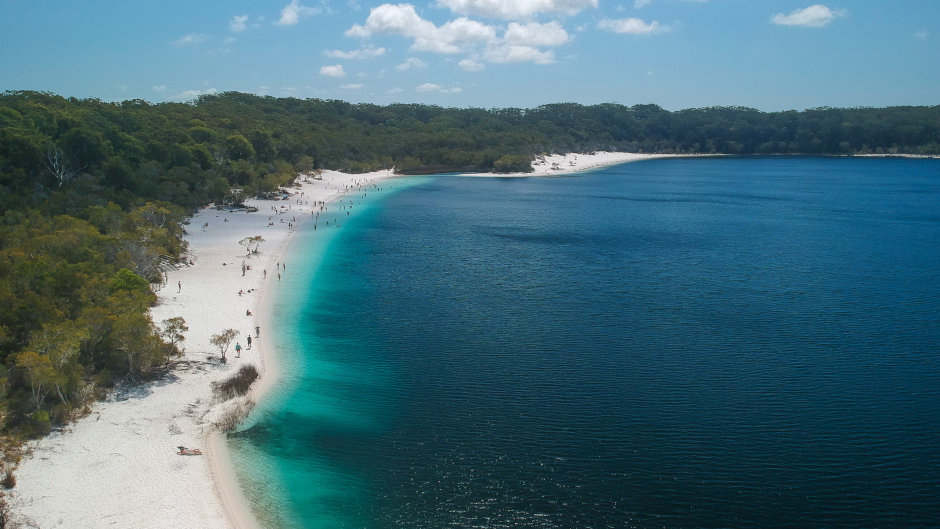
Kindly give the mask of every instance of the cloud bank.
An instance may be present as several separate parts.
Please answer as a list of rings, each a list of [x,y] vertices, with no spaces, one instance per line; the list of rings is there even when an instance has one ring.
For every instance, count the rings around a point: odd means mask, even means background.
[[[598,27],[603,30],[619,34],[648,35],[669,31],[669,27],[661,24],[657,21],[647,23],[641,19],[637,18],[622,18],[620,19],[606,19],[602,20],[598,23]]]
[[[342,65],[328,65],[320,68],[319,72],[322,76],[338,78],[347,76]]]
[[[450,9],[453,13],[468,15],[475,15],[487,18],[499,18],[507,20],[526,19],[541,13],[561,13],[571,15],[575,14],[585,9],[598,7],[598,0],[439,0],[438,5]]]
[[[773,16],[770,20],[775,24],[785,26],[792,26],[814,28],[819,28],[827,26],[835,19],[846,15],[845,10],[831,10],[826,5],[817,4],[801,9],[797,9],[786,15],[779,13]]]
[[[292,0],[291,3],[284,7],[282,10],[280,19],[275,23],[282,26],[289,26],[297,24],[300,20],[302,18],[313,16],[318,14],[322,11],[317,8],[306,7],[300,4],[298,0]]]
[[[531,61],[540,64],[554,63],[554,51],[541,48],[560,46],[570,41],[570,36],[558,22],[512,22],[499,34],[501,28],[489,25],[464,17],[455,18],[439,26],[428,20],[422,18],[411,4],[383,4],[371,10],[364,24],[355,24],[345,32],[346,36],[365,39],[376,36],[393,35],[413,40],[410,50],[442,54],[465,54],[470,55],[462,66],[465,70],[479,70],[480,60],[497,63]],[[583,4],[585,0],[576,0],[576,4]]]

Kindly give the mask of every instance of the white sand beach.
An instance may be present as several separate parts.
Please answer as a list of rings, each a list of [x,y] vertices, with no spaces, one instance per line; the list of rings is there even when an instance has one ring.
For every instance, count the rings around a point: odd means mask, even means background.
[[[325,170],[321,180],[310,179],[291,189],[289,200],[250,200],[247,204],[260,210],[252,213],[201,209],[186,225],[191,264],[169,272],[151,314],[155,323],[180,315],[189,327],[182,345],[186,352],[165,377],[133,389],[115,391],[107,400],[94,404],[91,414],[29,445],[30,455],[24,458],[16,472],[17,485],[9,495],[13,521],[29,527],[81,529],[109,526],[125,528],[191,528],[218,529],[257,527],[257,523],[241,498],[224,445],[214,425],[231,403],[213,403],[210,383],[231,376],[242,364],[253,363],[263,374],[250,396],[257,400],[277,379],[277,356],[265,338],[266,314],[263,296],[277,276],[291,271],[276,269],[295,228],[311,220],[318,203],[340,197],[347,190],[393,176],[390,171],[353,175]],[[526,176],[570,173],[620,163],[662,156],[625,153],[598,153],[548,156]],[[210,336],[228,328],[238,329],[242,352],[238,359],[231,344],[226,365],[220,363],[218,350],[210,344]],[[256,234],[265,238],[258,254],[248,256],[239,240]],[[202,449],[203,456],[178,456],[177,446]],[[255,328],[260,327],[260,339],[255,339]],[[247,341],[249,334],[254,339],[249,349]]]
[[[117,391],[105,401],[95,404],[91,414],[29,446],[32,453],[18,467],[10,502],[14,519],[34,528],[89,528],[106,526],[145,528],[212,528],[252,527],[253,517],[239,509],[238,490],[231,476],[213,425],[227,407],[213,402],[210,383],[231,376],[241,364],[254,363],[262,373],[251,396],[256,399],[276,380],[276,355],[270,353],[264,340],[254,340],[248,349],[247,336],[255,337],[255,327],[265,328],[262,300],[265,285],[278,280],[276,267],[295,227],[312,220],[318,202],[327,202],[350,189],[392,176],[390,171],[353,175],[325,170],[321,180],[310,179],[291,191],[289,200],[248,200],[247,205],[259,208],[257,212],[226,212],[211,208],[201,210],[185,225],[192,265],[168,272],[166,285],[158,292],[158,305],[151,310],[154,323],[177,316],[183,317],[189,329],[185,334],[185,353],[167,376],[128,391]],[[210,344],[210,336],[229,328],[238,329],[241,358],[236,358],[234,341],[228,351],[226,364],[220,364],[218,349]],[[239,240],[256,234],[265,238],[258,254],[248,256]],[[177,456],[177,446],[202,449],[203,456]]]
[[[674,157],[695,156],[693,155],[659,154],[651,154],[599,151],[591,153],[579,153],[553,154],[538,157],[532,164],[534,171],[529,173],[468,173],[464,176],[497,177],[521,177],[544,176],[557,176],[596,169],[618,164],[645,160]]]

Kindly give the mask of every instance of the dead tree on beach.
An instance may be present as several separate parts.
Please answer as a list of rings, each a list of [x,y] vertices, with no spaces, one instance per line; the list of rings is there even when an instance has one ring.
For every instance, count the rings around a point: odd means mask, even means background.
[[[246,237],[240,240],[239,244],[245,247],[249,256],[253,253],[257,254],[260,246],[260,244],[264,242],[264,238],[260,235]]]
[[[211,336],[210,343],[218,348],[221,356],[222,363],[226,362],[225,354],[232,341],[238,336],[239,332],[234,329],[227,329],[219,333]]]

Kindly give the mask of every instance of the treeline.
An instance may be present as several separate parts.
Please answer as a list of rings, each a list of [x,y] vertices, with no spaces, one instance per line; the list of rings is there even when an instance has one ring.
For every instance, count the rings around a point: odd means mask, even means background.
[[[602,105],[552,104],[530,109],[459,109],[413,104],[373,105],[327,100],[264,97],[238,93],[203,96],[193,102],[152,104],[138,99],[116,103],[68,98],[40,92],[6,92],[0,96],[0,293],[0,393],[4,428],[27,435],[47,431],[50,425],[62,422],[120,377],[141,377],[176,354],[182,321],[153,323],[147,314],[163,271],[184,257],[181,224],[188,210],[212,202],[231,202],[290,183],[299,174],[326,168],[357,172],[392,168],[401,173],[460,171],[531,171],[530,162],[538,154],[605,150],[639,152],[757,154],[940,153],[940,106],[842,109],[829,108],[768,113],[746,108],[705,108],[671,112],[654,105]]]

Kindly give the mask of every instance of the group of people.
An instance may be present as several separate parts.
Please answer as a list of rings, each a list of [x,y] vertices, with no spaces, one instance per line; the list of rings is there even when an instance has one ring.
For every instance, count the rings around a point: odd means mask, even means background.
[[[240,342],[237,342],[235,348],[236,358],[240,358],[240,356],[242,349]],[[249,333],[246,338],[247,344],[247,349],[250,350],[252,346],[252,337]],[[260,329],[256,326],[256,332]],[[249,313],[250,316],[250,310]]]

